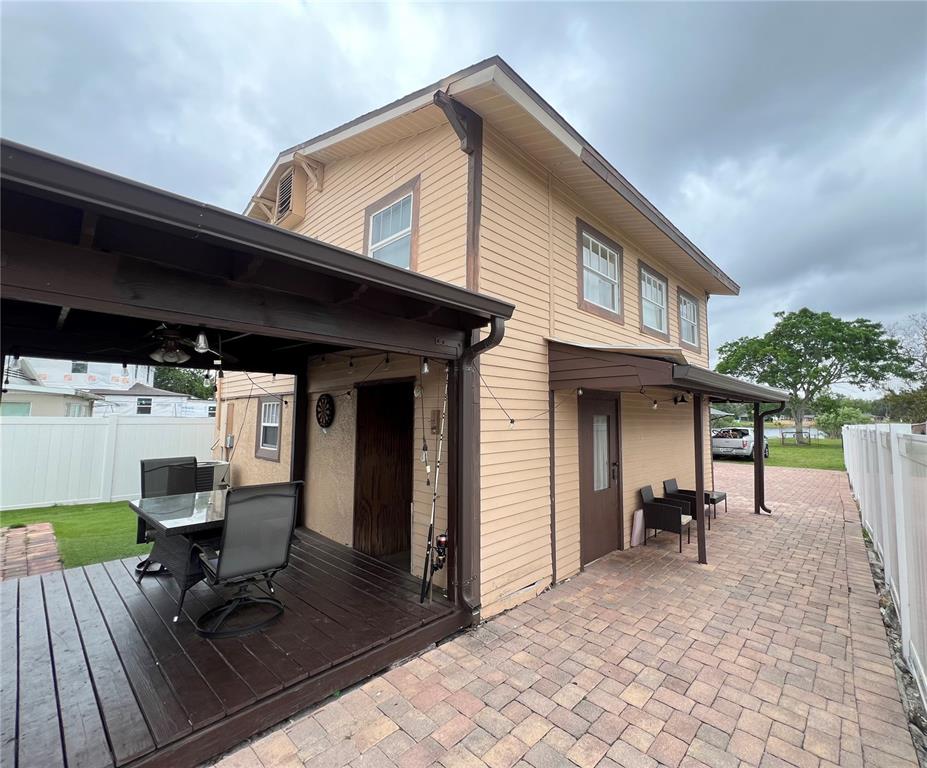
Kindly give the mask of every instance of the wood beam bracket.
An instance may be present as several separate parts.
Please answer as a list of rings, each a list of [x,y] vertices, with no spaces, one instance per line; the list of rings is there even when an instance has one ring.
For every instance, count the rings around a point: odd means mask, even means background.
[[[257,196],[251,197],[251,202],[255,205],[267,216],[268,222],[273,223],[275,219],[273,211],[276,205],[275,201],[265,198]]]
[[[481,125],[481,117],[465,105],[454,99],[441,90],[435,92],[433,99],[435,105],[442,109],[448,121],[460,140],[460,149],[468,155],[472,155],[477,146],[477,141],[481,139],[481,133],[478,133],[477,124]]]
[[[294,161],[306,174],[309,179],[313,184],[317,193],[322,191],[324,172],[324,165],[304,155],[294,153]]]

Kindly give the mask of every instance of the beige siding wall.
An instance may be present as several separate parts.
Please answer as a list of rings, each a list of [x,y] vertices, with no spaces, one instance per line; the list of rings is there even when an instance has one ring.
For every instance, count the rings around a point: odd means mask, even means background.
[[[555,462],[556,536],[557,576],[558,582],[573,575],[580,570],[580,502],[578,416],[578,400],[575,391],[555,392],[555,422],[554,426]]]
[[[467,173],[467,157],[459,148],[459,142],[449,125],[445,124],[415,136],[384,147],[330,163],[325,166],[322,192],[317,192],[311,185],[307,191],[306,217],[295,231],[359,253],[364,251],[365,211],[367,207],[420,174],[420,199],[418,245],[418,271],[454,284],[465,285]]]
[[[421,377],[418,357],[391,355],[389,371],[383,371],[383,355],[355,357],[353,369],[342,356],[331,358],[326,362],[316,361],[309,368],[310,402],[314,403],[320,394],[327,393],[335,397],[336,413],[332,426],[324,434],[313,415],[309,421],[309,440],[306,477],[307,483],[302,524],[346,545],[353,545],[353,530],[356,420],[354,384],[367,378],[367,382],[420,377],[423,388],[423,399],[415,399],[413,438],[409,448],[413,455],[412,574],[421,575],[432,500],[432,486],[426,485],[426,467],[421,461],[423,408],[432,482],[435,475],[438,439],[430,430],[432,410],[441,410],[443,397],[444,366],[434,361],[428,375]],[[445,444],[439,481],[436,514],[436,532],[445,531],[447,523],[447,444]],[[435,585],[445,585],[445,572],[435,576]]]
[[[662,484],[665,479],[675,478],[681,488],[695,488],[695,475],[692,406],[660,403],[657,409],[652,408],[653,399],[663,400],[674,393],[656,391],[651,397],[624,393],[621,402],[622,426],[622,465],[625,547],[630,546],[631,524],[634,511],[641,507],[639,489],[646,485],[651,485],[656,496],[662,495]],[[711,489],[711,466],[710,439],[706,439],[705,446],[704,480],[706,489]],[[708,412],[705,404],[703,417],[706,435],[708,431]]]
[[[283,404],[281,419],[281,448],[278,461],[257,457],[255,444],[258,427],[259,400],[257,396],[232,399],[227,398],[220,400],[217,410],[216,427],[216,446],[213,453],[216,457],[229,460],[231,472],[230,483],[236,486],[288,481],[290,477],[290,461],[292,445],[293,399],[290,392],[282,389],[279,393],[287,402]],[[230,451],[224,448],[226,435],[234,435],[234,446]]]
[[[364,248],[365,214],[367,207],[419,174],[418,271],[463,286],[466,280],[467,157],[459,148],[459,142],[449,125],[442,125],[405,140],[325,165],[322,192],[308,186],[305,220],[294,231],[362,254]],[[272,392],[292,391],[292,377],[251,373],[249,379],[244,373],[228,372],[223,381],[220,398],[258,397],[262,388]],[[242,477],[267,475],[266,462],[242,451],[235,457]],[[249,410],[253,413],[258,405],[252,403]]]
[[[479,290],[515,302],[517,309],[501,346],[481,357],[481,454],[481,567],[483,612],[487,616],[530,596],[551,579],[549,468],[547,349],[545,338],[551,336],[570,341],[648,346],[668,343],[640,332],[638,263],[641,259],[668,278],[669,345],[679,346],[677,287],[700,299],[700,352],[687,351],[691,361],[707,366],[707,306],[702,288],[683,282],[665,265],[642,254],[641,249],[586,208],[565,185],[487,126],[484,151],[483,204],[480,238]],[[633,398],[629,407],[624,460],[629,463],[625,485],[626,539],[630,537],[630,516],[636,506],[629,488],[638,489],[641,477],[656,473],[655,484],[675,474],[691,483],[694,474],[691,413],[658,409],[657,422],[647,422],[645,432],[635,418],[644,415]],[[579,473],[577,409],[575,393],[556,394],[555,437],[556,549],[558,580],[579,570]],[[622,325],[577,307],[577,216],[604,233],[623,247]],[[490,389],[517,422],[513,431],[490,393]]]
[[[517,310],[507,325],[503,344],[479,358],[483,381],[480,398],[481,436],[481,597],[485,616],[532,596],[550,582],[551,569],[548,401],[546,337],[548,333],[550,310],[547,282],[547,231],[548,209],[546,182],[530,164],[522,163],[488,133],[484,149],[483,204],[480,237],[479,290],[516,302]],[[489,388],[516,422],[514,430],[490,393]]]

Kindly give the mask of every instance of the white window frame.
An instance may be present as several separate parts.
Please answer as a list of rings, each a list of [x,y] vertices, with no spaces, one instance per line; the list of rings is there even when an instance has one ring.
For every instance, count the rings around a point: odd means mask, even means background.
[[[261,416],[259,442],[260,449],[274,452],[279,451],[280,445],[280,429],[281,425],[280,412],[280,400],[272,400],[261,403]],[[265,443],[265,437],[264,433],[265,427],[275,427],[277,430],[277,439],[275,444],[271,444]],[[268,421],[268,412],[272,412],[276,417],[276,422]]]
[[[609,312],[620,316],[622,312],[621,279],[622,260],[620,252],[604,242],[584,228],[582,234],[582,288],[584,301]],[[585,275],[586,271],[613,285],[615,302],[614,306],[609,306],[602,304],[586,294],[585,289]],[[587,264],[585,254],[587,249],[586,240],[589,240],[589,250],[592,254],[592,244],[597,245],[599,249],[605,253],[609,262],[614,260],[615,274],[614,278]]]
[[[663,336],[668,336],[669,332],[668,321],[668,280],[641,263],[640,271],[641,326]],[[645,302],[662,309],[662,315],[663,327],[656,327],[648,324],[645,319],[646,315],[644,311]],[[653,300],[645,296],[645,288],[648,279],[655,283],[662,285],[664,302],[662,306]]]
[[[699,325],[700,321],[699,312],[700,314],[699,302],[693,297],[683,292],[679,292],[679,324],[680,342],[696,348],[700,346],[700,340]],[[686,306],[690,307],[695,319],[691,319],[684,316],[684,310]],[[693,333],[693,340],[690,340],[685,337],[685,328],[691,328]]]
[[[150,397],[138,397],[136,400],[136,415],[151,415],[153,407],[153,399]],[[147,408],[148,410],[144,412],[140,410],[142,408]]]
[[[24,417],[31,416],[32,402],[13,402],[7,401],[7,405],[26,405],[26,413],[19,416],[8,416],[12,418],[19,417]]]
[[[371,258],[378,260],[375,251],[381,249],[409,235],[409,264],[404,268],[411,269],[412,261],[412,236],[414,224],[415,191],[411,189],[408,193],[376,210],[369,214],[369,231],[368,252]],[[408,198],[410,202],[410,219],[409,226],[387,238],[373,243],[373,224],[375,217],[396,206],[401,205]]]

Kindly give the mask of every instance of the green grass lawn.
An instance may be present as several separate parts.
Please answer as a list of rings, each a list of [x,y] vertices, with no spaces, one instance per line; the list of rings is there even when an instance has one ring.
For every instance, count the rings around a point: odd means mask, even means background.
[[[766,462],[770,466],[840,470],[845,470],[842,442],[840,439],[816,439],[805,445],[796,445],[793,440],[781,446],[778,438],[769,438],[770,455]],[[737,460],[735,459],[720,459],[724,460]]]
[[[117,559],[145,553],[150,549],[150,545],[139,545],[135,543],[137,518],[125,501],[83,505],[57,506],[0,512],[0,526],[8,526],[42,522],[52,522],[63,563],[66,568]]]

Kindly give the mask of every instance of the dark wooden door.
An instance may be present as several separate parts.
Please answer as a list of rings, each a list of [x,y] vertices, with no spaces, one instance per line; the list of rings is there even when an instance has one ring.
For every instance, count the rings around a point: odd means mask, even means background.
[[[581,564],[585,565],[619,548],[620,514],[619,497],[620,489],[619,468],[617,403],[615,395],[606,396],[587,392],[579,398],[580,511]]]
[[[358,387],[357,393],[355,491],[353,533],[355,549],[375,557],[387,557],[409,551],[411,546],[411,528],[410,511],[412,495],[414,403],[412,382],[401,382]]]

